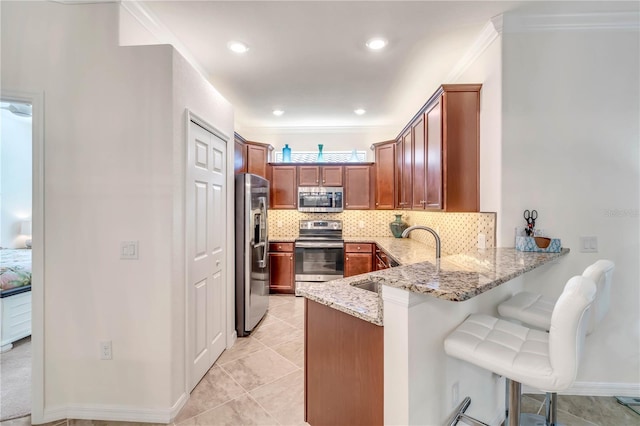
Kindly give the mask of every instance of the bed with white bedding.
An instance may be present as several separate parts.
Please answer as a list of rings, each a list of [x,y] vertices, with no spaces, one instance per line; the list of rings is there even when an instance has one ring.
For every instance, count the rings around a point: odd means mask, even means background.
[[[31,334],[31,249],[0,249],[0,352],[5,352],[13,347],[12,343]]]

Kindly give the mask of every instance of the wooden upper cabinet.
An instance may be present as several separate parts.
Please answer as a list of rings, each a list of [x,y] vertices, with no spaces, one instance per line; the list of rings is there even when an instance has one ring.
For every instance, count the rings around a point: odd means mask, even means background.
[[[470,85],[442,85],[441,108],[442,186],[442,210],[456,212],[476,212],[480,210],[479,176],[479,132],[480,84]]]
[[[270,193],[271,197],[271,208],[278,209],[297,209],[297,166],[286,166],[272,165],[270,174],[271,178],[271,188]]]
[[[234,173],[237,174],[246,172],[246,165],[247,161],[246,157],[247,153],[246,150],[246,146],[243,141],[240,140],[236,137],[234,141]]]
[[[268,150],[268,146],[260,144],[260,145],[252,143],[246,143],[247,155],[246,154],[247,161],[247,172],[258,175],[265,178],[267,177]]]
[[[257,142],[246,141],[243,137],[236,133],[234,135],[234,170],[235,174],[242,173],[252,173],[268,179],[268,164],[270,151],[274,148],[271,145]]]
[[[343,186],[343,166],[298,166],[299,179],[298,186]]]
[[[398,159],[399,179],[397,187],[398,196],[397,201],[397,208],[411,208],[412,188],[412,132],[410,127],[399,139],[397,155],[398,153]]]
[[[299,180],[298,184],[301,186],[320,186],[320,166],[298,166],[298,176]]]
[[[442,209],[442,203],[442,116],[441,109],[442,103],[439,99],[425,113],[426,118],[427,150],[426,154],[427,158],[426,177],[426,208]]]
[[[411,127],[412,137],[413,142],[412,145],[412,178],[411,209],[424,209],[426,202],[426,197],[425,193],[426,185],[426,169],[425,165],[426,161],[425,148],[425,122],[424,115],[421,114],[414,122]]]
[[[396,170],[396,145],[395,141],[390,141],[383,143],[374,145],[375,159],[375,198],[375,209],[395,209],[395,184],[396,180],[395,176]]]
[[[356,166],[344,166],[345,185],[344,186],[344,209],[370,209],[372,204],[372,167],[369,165],[358,165]]]
[[[431,97],[416,116],[403,130],[397,140],[396,153],[396,199],[398,208],[435,209],[451,212],[479,212],[479,128],[480,84],[454,84],[441,86]]]

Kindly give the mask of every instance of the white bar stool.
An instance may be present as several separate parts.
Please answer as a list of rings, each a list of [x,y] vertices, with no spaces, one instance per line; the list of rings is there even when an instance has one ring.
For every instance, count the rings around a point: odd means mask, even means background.
[[[551,315],[557,300],[536,293],[526,292],[520,292],[498,306],[498,312],[502,317],[519,321],[524,324],[548,331],[551,323]],[[615,264],[609,260],[598,260],[584,270],[582,276],[590,278],[596,283],[596,296],[590,309],[587,334],[592,332],[605,315],[609,308],[611,284]]]
[[[540,416],[529,415],[520,417],[520,391],[522,383],[549,392],[556,392],[566,389],[572,385],[576,377],[587,325],[587,311],[594,299],[596,291],[596,285],[589,277],[575,276],[568,281],[552,313],[549,333],[529,328],[487,315],[472,314],[445,339],[444,347],[447,354],[506,377],[509,381],[509,408],[505,425],[516,426],[523,420],[538,425]],[[551,419],[547,418],[545,423],[550,424]]]

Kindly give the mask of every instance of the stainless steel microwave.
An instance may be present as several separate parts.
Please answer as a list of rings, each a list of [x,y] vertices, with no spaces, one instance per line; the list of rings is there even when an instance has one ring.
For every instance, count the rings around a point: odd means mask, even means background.
[[[302,212],[343,212],[343,187],[298,187],[298,210]]]

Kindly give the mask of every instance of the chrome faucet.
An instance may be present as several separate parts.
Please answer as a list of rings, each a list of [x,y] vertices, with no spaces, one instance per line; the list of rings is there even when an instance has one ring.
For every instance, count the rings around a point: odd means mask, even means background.
[[[441,256],[441,241],[439,236],[436,231],[431,228],[425,226],[419,225],[415,225],[409,227],[402,232],[401,237],[403,238],[407,238],[410,232],[416,229],[424,230],[430,232],[434,236],[436,245],[436,259],[439,259]]]

